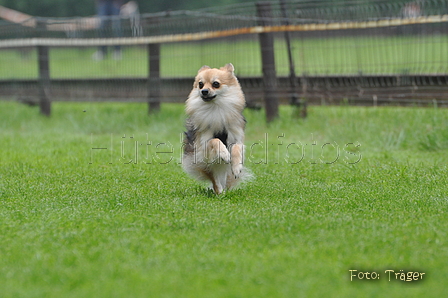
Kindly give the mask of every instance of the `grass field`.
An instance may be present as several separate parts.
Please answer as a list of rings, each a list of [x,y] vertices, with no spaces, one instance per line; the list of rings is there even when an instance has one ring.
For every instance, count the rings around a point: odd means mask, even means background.
[[[161,113],[147,116],[145,104],[54,103],[52,118],[40,117],[37,109],[11,102],[0,101],[0,297],[385,297],[443,297],[447,290],[448,259],[448,110],[433,108],[408,108],[310,107],[308,120],[293,120],[289,106],[281,108],[281,119],[266,126],[263,112],[247,110],[246,163],[256,178],[239,189],[217,197],[183,173],[179,164],[184,115],[182,105],[163,105]],[[408,282],[388,278],[385,270],[423,272],[423,280]],[[350,280],[350,270],[377,272],[380,280]]]
[[[440,35],[399,36],[389,37],[374,36],[370,37],[333,37],[329,34],[320,38],[294,39],[292,44],[294,60],[297,74],[318,75],[351,74],[401,74],[446,73],[448,62],[448,37]],[[205,64],[216,67],[232,62],[236,67],[238,76],[260,76],[262,71],[259,44],[256,36],[248,36],[245,40],[213,41],[186,43],[163,44],[161,50],[161,75],[165,77],[190,77],[197,72],[198,67]],[[92,61],[91,56],[97,50],[94,48],[51,48],[50,53],[50,72],[52,78],[79,78],[146,77],[148,70],[148,55],[145,47],[124,48],[123,58],[120,62],[109,59],[102,61]],[[0,55],[0,79],[17,79],[36,78],[38,73],[36,51],[1,50]],[[289,72],[286,46],[284,39],[277,39],[275,43],[276,66],[278,74],[286,76]]]

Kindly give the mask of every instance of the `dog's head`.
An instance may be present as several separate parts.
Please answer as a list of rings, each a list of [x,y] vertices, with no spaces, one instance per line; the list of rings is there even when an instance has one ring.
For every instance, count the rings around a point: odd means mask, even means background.
[[[194,82],[194,87],[197,91],[204,102],[209,102],[213,100],[220,95],[226,92],[226,90],[230,87],[239,85],[238,81],[234,74],[234,66],[230,63],[219,69],[213,68],[213,69],[206,65],[200,68]]]

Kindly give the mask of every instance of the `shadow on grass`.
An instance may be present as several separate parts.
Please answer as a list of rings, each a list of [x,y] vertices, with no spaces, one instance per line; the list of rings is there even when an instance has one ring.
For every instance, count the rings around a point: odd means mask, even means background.
[[[201,200],[222,201],[240,202],[247,199],[244,189],[236,189],[224,192],[219,195],[215,194],[213,190],[205,186],[201,185],[199,185],[192,187],[184,187],[186,188],[179,187],[177,191],[179,197],[186,199],[197,199]]]

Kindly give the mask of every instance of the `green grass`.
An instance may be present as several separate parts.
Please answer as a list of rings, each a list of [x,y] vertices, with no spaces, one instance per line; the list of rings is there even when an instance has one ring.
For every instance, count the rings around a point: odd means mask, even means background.
[[[266,126],[263,112],[247,110],[247,164],[256,178],[239,189],[217,197],[183,173],[179,164],[184,115],[182,105],[163,105],[161,113],[147,116],[144,104],[54,103],[52,118],[40,116],[37,109],[11,102],[0,101],[0,297],[383,297],[387,295],[401,297],[442,297],[446,292],[448,245],[448,192],[448,110],[429,108],[310,107],[308,120],[293,120],[289,107],[281,107],[281,119]],[[386,269],[426,272],[424,280],[412,283],[387,280]],[[350,269],[379,272],[379,281],[350,281]]]
[[[408,37],[404,36],[382,37],[332,37],[329,35],[319,38],[294,39],[292,45],[296,74],[319,75],[352,74],[401,74],[446,73],[448,62],[448,36],[435,35]],[[161,48],[161,76],[166,77],[190,77],[196,73],[199,67],[206,64],[217,68],[229,62],[234,63],[238,76],[260,76],[262,71],[259,44],[256,38],[251,37],[246,40],[222,41],[209,41],[205,42],[164,44]],[[96,50],[95,48],[51,48],[50,53],[50,73],[52,78],[81,78],[146,77],[148,72],[148,55],[145,47],[132,47],[124,49],[122,61],[115,61],[109,58],[102,61],[92,61],[91,57]],[[2,50],[0,57],[0,79],[19,79],[36,78],[38,74],[36,50],[27,50],[20,52],[16,50]],[[283,39],[277,38],[275,44],[277,74],[285,76],[289,73],[286,45]]]

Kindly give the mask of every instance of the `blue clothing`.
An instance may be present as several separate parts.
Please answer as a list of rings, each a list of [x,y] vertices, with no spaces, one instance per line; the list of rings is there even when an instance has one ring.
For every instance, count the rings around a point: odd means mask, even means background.
[[[121,37],[122,35],[121,28],[120,9],[123,1],[113,0],[96,0],[97,13],[100,18],[99,35],[101,38],[112,37]],[[105,46],[100,47],[101,51],[105,54],[107,51],[107,47]],[[115,50],[120,50],[120,46],[115,46]]]
[[[102,1],[98,1],[97,4],[97,14],[100,16],[118,16],[120,13],[121,3],[118,1],[112,1],[114,0],[106,1],[108,0],[104,0]]]

